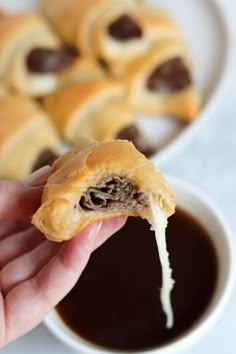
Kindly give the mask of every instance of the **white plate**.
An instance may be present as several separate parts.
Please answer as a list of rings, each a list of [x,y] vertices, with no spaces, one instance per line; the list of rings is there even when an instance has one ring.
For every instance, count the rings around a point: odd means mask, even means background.
[[[160,149],[158,153],[151,158],[158,165],[176,152],[198,129],[203,122],[208,118],[213,117],[215,105],[224,89],[230,69],[230,60],[231,36],[227,21],[223,0],[146,0],[147,2],[160,5],[169,11],[182,28],[185,34],[187,42],[193,57],[195,82],[203,96],[204,102],[202,110],[198,118],[192,123],[185,127],[173,119],[167,117],[157,118],[140,117],[139,121],[141,129],[153,140]],[[37,0],[0,0],[0,5],[12,11],[16,11],[28,9],[37,9]]]

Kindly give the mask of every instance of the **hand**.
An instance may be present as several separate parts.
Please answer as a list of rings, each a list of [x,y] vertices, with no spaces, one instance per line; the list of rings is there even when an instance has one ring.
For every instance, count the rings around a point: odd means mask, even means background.
[[[39,206],[44,184],[50,172],[50,167],[45,167],[32,175],[24,182],[0,181],[0,348],[32,329],[42,320],[49,310],[57,304],[71,289],[76,283],[87,263],[92,252],[124,225],[126,218],[122,217],[111,219],[101,223],[94,224],[69,241],[60,244],[49,241],[30,223],[29,217]]]

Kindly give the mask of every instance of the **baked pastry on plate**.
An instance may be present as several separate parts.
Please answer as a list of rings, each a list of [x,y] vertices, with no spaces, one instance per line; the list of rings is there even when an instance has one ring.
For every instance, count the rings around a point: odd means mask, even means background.
[[[140,57],[129,66],[126,73],[127,98],[132,106],[135,110],[156,115],[165,115],[175,117],[185,122],[192,121],[197,115],[200,109],[201,103],[201,98],[199,93],[194,84],[191,72],[191,62],[188,55],[186,47],[181,42],[170,40],[166,40],[155,44],[149,52]]]
[[[2,98],[8,95],[9,94],[8,89],[7,89],[5,84],[2,82],[0,82],[0,98]]]
[[[46,110],[54,122],[64,139],[71,144],[75,143],[81,134],[89,136],[98,141],[103,142],[109,141],[117,138],[132,140],[138,149],[147,155],[154,153],[150,142],[146,138],[141,135],[137,126],[134,113],[125,99],[124,94],[123,85],[117,81],[105,79],[104,80],[92,81],[82,84],[77,84],[63,89],[45,98],[43,102]]]
[[[93,52],[98,57],[104,60],[107,64],[111,72],[117,77],[123,78],[128,65],[139,56],[148,51],[154,43],[167,39],[172,39],[183,40],[183,35],[176,23],[162,10],[156,7],[140,3],[137,3],[136,6],[120,6],[118,2],[117,5],[109,8],[95,24],[91,35]]]
[[[51,164],[59,155],[61,151],[61,144],[56,131],[46,114],[42,111],[36,103],[26,98],[15,96],[8,96],[0,100],[0,178],[5,179],[22,180],[35,170],[47,164]]]
[[[68,240],[89,225],[99,220],[103,220],[120,215],[140,216],[153,222],[149,201],[150,195],[167,217],[173,213],[175,208],[174,198],[164,179],[148,159],[134,148],[133,144],[124,140],[117,140],[105,143],[98,143],[86,137],[81,137],[76,145],[54,163],[52,174],[49,178],[44,189],[41,206],[33,217],[33,224],[51,240],[56,241]]]
[[[86,83],[73,85],[65,88],[43,99],[44,107],[51,117],[64,138],[70,143],[75,143],[78,137],[82,134],[94,136],[98,135],[99,136],[106,139],[105,134],[111,133],[119,123],[119,113],[114,108],[112,111],[113,116],[110,117],[105,126],[98,122],[102,121],[108,113],[100,114],[101,110],[106,111],[106,107],[112,103],[118,110],[122,111],[122,119],[128,123],[131,122],[133,123],[134,117],[132,112],[124,102],[122,105],[123,94],[124,94],[122,85],[116,81],[110,80],[101,80],[97,81],[91,81]],[[104,134],[100,131],[104,128]],[[105,132],[108,125],[107,133]],[[108,126],[113,125],[113,127]]]
[[[52,31],[43,18],[39,14],[27,13],[21,14],[5,14],[0,23],[0,76],[13,88],[18,92],[25,95],[34,96],[42,96],[48,94],[65,85],[73,81],[80,80],[84,81],[92,76],[98,78],[104,75],[103,70],[99,66],[95,60],[78,56],[77,51],[63,45],[61,41]]]
[[[126,8],[136,3],[136,0],[122,0],[118,1],[112,0],[55,0],[52,1],[48,0],[41,0],[42,9],[51,21],[57,31],[66,42],[82,51],[82,53],[88,54],[92,54],[91,37],[94,24],[101,19],[104,13],[107,9],[122,6]]]

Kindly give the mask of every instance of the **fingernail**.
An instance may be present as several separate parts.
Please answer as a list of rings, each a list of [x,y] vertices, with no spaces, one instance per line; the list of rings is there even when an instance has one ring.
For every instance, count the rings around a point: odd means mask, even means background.
[[[91,234],[96,237],[100,231],[100,230],[102,226],[102,221],[98,222],[95,222],[97,223],[90,225],[90,234]]]
[[[90,242],[91,240],[93,244],[95,243],[98,235],[101,229],[102,225],[102,221],[101,221],[90,225],[86,230],[85,228],[85,231],[87,235],[86,237],[90,239]]]
[[[49,175],[50,170],[51,172],[51,167],[49,166],[44,166],[26,178],[23,183],[31,187],[35,187],[43,185],[46,181]]]

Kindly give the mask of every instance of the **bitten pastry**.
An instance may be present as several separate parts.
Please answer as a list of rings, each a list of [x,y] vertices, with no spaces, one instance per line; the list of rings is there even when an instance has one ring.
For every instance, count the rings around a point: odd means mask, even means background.
[[[165,238],[165,230],[167,223],[167,217],[174,213],[175,205],[173,194],[162,176],[152,163],[136,150],[132,143],[124,140],[117,140],[106,143],[97,143],[90,139],[81,137],[78,144],[54,163],[52,173],[45,186],[40,207],[33,216],[32,222],[48,239],[59,242],[70,239],[86,227],[95,222],[104,220],[121,215],[141,217],[148,220],[154,228],[162,270],[162,285],[160,298],[167,320],[166,326],[170,329],[173,325],[173,314],[170,296],[174,283],[172,278]]]
[[[122,0],[118,1],[114,0],[57,0],[52,1],[48,0],[41,0],[42,8],[45,13],[49,18],[58,32],[66,42],[82,51],[82,53],[89,54],[93,54],[92,41],[92,37],[94,25],[103,18],[106,11],[113,8],[122,8],[123,12],[131,7],[136,6],[136,0]]]
[[[38,14],[28,13],[14,15],[6,14],[0,22],[0,74],[2,78],[20,94],[32,96],[42,96],[50,93],[61,87],[76,81],[89,79],[92,75],[97,78],[104,76],[103,70],[98,65],[95,60],[79,56],[76,50],[64,46],[59,38],[55,35],[42,17]]]
[[[117,140],[106,143],[98,143],[88,138],[81,137],[77,144],[68,152],[56,161],[53,166],[53,171],[44,189],[41,206],[33,217],[33,224],[51,240],[56,241],[68,240],[89,225],[99,220],[103,220],[120,215],[140,216],[153,222],[153,218],[149,201],[150,195],[168,218],[174,211],[175,205],[174,198],[165,181],[149,160],[136,150],[132,144],[124,140]]]
[[[9,96],[0,100],[0,178],[5,179],[22,180],[35,170],[47,164],[51,164],[59,155],[61,150],[61,145],[57,133],[51,123],[46,114],[41,110],[37,104],[28,99],[16,96]]]
[[[197,115],[200,109],[201,101],[199,93],[195,87],[191,75],[191,67],[190,60],[188,56],[186,48],[181,42],[169,40],[158,43],[146,54],[139,58],[130,65],[126,74],[127,96],[130,103],[135,110],[147,113],[172,116],[186,122],[192,121]]]
[[[147,155],[153,153],[151,143],[141,135],[137,126],[134,113],[126,101],[124,95],[123,85],[113,80],[107,80],[92,81],[82,84],[78,84],[68,87],[49,96],[44,99],[44,107],[65,139],[70,143],[75,143],[81,134],[89,136],[100,142],[104,142],[112,140],[118,137],[121,139],[125,138],[133,141],[137,148]]]

